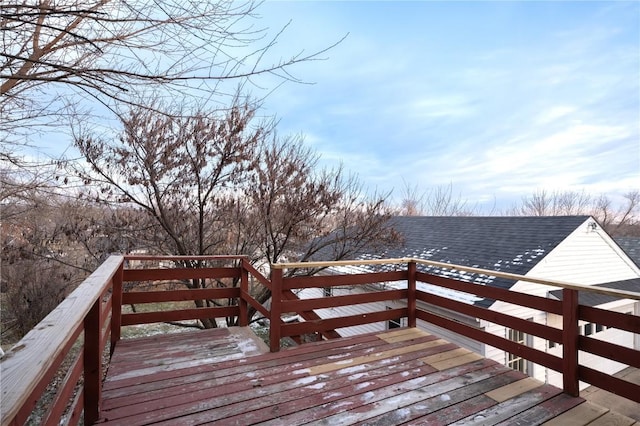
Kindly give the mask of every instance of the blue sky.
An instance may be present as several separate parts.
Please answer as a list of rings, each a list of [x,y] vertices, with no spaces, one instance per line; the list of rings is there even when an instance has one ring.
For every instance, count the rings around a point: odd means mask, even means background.
[[[356,174],[370,190],[391,191],[399,198],[406,183],[425,189],[452,184],[455,192],[485,212],[507,208],[537,190],[582,190],[594,195],[605,193],[615,196],[640,187],[640,2],[334,2],[268,1],[259,7],[260,23],[274,30],[292,20],[272,54],[288,54],[324,48],[348,33],[346,40],[326,54],[327,59],[298,66],[293,74],[314,85],[286,84],[267,97],[265,111],[280,118],[279,133],[304,133],[307,142],[320,154],[324,165],[344,164],[345,169]]]

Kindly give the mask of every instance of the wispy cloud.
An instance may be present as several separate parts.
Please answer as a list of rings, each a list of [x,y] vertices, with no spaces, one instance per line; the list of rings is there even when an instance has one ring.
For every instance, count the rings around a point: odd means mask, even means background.
[[[372,186],[401,189],[404,181],[425,187],[452,183],[464,196],[474,200],[517,200],[537,189],[582,189],[600,192],[625,192],[640,180],[640,136],[638,120],[640,113],[640,7],[637,3],[541,2],[476,3],[472,4],[420,2],[397,3],[361,2],[285,3],[301,23],[296,28],[296,44],[308,37],[315,43],[329,34],[351,33],[348,39],[331,52],[327,61],[310,64],[310,74],[316,86],[288,86],[266,103],[279,114],[284,129],[313,133],[315,145],[328,162],[340,161]]]

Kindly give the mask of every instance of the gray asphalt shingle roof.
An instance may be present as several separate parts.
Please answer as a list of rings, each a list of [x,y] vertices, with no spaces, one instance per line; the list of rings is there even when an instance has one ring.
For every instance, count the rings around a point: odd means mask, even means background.
[[[591,218],[587,216],[520,217],[516,216],[492,217],[426,217],[404,216],[390,218],[390,223],[401,235],[403,242],[399,247],[393,247],[377,252],[362,251],[358,259],[409,257],[525,275],[539,262],[578,227]],[[453,277],[466,281],[510,289],[515,282],[507,279],[464,273]],[[419,265],[423,271],[441,275],[444,271],[431,267]],[[482,299],[474,304],[489,307],[493,300]],[[451,272],[447,276],[452,277]]]
[[[618,237],[614,238],[616,242],[635,263],[637,265],[640,267],[640,237]]]

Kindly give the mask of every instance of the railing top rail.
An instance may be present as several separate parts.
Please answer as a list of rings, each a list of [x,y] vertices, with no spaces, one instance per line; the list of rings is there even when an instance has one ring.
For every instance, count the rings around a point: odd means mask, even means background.
[[[556,280],[546,279],[473,267],[413,258],[391,258],[389,259],[359,260],[325,261],[315,262],[280,263],[270,265],[274,269],[313,268],[321,267],[342,266],[371,265],[382,264],[402,264],[413,262],[418,264],[481,274],[494,277],[509,279],[517,281],[525,281],[559,288],[577,290],[628,299],[640,300],[640,293],[631,291],[607,288],[590,285],[579,284]]]
[[[133,255],[129,254],[124,256],[124,260],[239,260],[249,258],[245,255]]]
[[[283,263],[271,264],[271,269],[283,269],[306,268],[316,268],[321,267],[342,266],[365,265],[388,264],[405,264],[415,260],[410,258],[391,258],[387,259],[354,260],[329,261],[307,262],[299,262]]]
[[[18,342],[0,361],[0,366],[2,377],[0,384],[1,393],[0,412],[0,418],[3,422],[14,417],[27,398],[33,391],[59,354],[73,336],[77,326],[81,324],[95,302],[103,293],[123,261],[123,256],[112,255],[85,280],[33,329]]]

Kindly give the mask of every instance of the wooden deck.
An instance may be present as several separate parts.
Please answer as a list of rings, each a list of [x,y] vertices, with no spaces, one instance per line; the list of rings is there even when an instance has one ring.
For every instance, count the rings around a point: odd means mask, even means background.
[[[244,331],[239,334],[225,329],[191,332],[120,341],[116,347],[103,389],[100,422],[117,425],[167,424],[178,425],[204,424],[271,425],[321,424],[331,425],[348,424],[394,425],[399,424],[494,424],[517,425],[540,424],[555,418],[558,425],[571,424],[634,424],[634,420],[622,417],[563,393],[557,389],[414,328],[306,344],[274,353],[263,353],[265,349]]]

